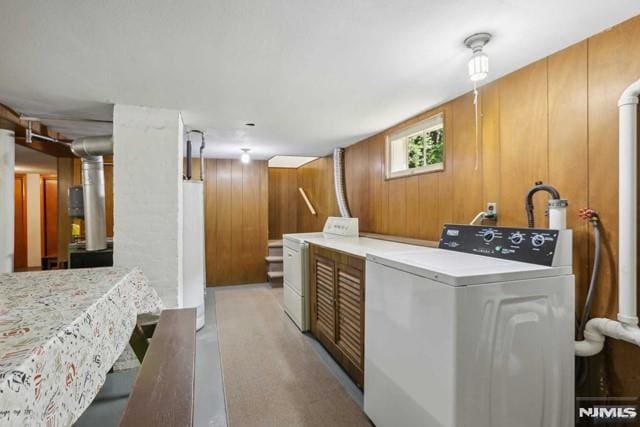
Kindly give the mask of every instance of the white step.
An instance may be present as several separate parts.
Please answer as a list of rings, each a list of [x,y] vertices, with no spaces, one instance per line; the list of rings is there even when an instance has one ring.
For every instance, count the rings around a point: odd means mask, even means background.
[[[269,271],[271,272],[267,272],[267,275],[270,280],[276,279],[283,278],[284,273],[281,271]]]
[[[283,240],[269,240],[268,245],[269,248],[275,248],[282,247],[283,245]]]
[[[283,261],[283,256],[270,255],[265,257],[266,262],[271,263],[282,263]]]

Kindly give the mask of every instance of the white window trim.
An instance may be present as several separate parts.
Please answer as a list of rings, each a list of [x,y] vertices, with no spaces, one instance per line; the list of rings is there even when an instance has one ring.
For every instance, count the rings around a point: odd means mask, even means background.
[[[444,127],[444,112],[440,112],[421,121],[413,125],[393,133],[387,135],[385,141],[385,175],[386,179],[390,179],[409,176],[418,174],[441,171],[444,170],[444,152],[443,155],[443,162],[438,164],[428,165],[418,168],[414,168],[391,172],[391,141],[410,136],[416,133],[422,132],[434,127]],[[445,139],[446,142],[446,134]]]

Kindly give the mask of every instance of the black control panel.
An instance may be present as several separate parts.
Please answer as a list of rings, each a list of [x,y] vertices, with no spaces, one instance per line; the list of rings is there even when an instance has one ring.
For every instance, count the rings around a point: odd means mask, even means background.
[[[556,249],[559,230],[545,229],[497,227],[464,225],[446,224],[443,229],[438,248],[455,251],[541,265],[551,266]]]

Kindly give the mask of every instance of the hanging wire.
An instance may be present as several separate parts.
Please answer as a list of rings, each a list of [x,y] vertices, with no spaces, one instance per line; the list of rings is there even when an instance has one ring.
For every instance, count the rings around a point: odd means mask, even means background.
[[[474,170],[477,171],[479,166],[479,143],[478,120],[478,95],[477,84],[474,80],[473,85],[474,101],[473,99],[475,118],[475,165]]]

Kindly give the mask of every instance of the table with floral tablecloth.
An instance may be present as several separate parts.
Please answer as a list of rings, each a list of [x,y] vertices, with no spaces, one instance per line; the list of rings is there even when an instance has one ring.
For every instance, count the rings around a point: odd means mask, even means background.
[[[139,313],[160,311],[162,303],[139,269],[115,268],[95,268],[7,274],[0,274],[0,426],[71,426],[90,404],[104,383],[108,371],[127,345]]]

